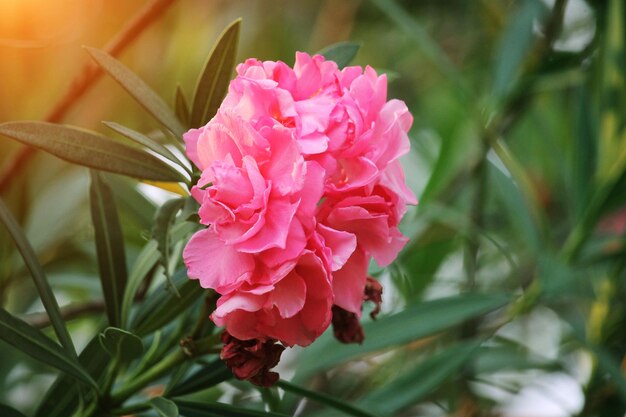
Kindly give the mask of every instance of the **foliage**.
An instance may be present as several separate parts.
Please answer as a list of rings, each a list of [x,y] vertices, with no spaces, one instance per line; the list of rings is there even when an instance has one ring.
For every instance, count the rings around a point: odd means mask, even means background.
[[[364,323],[366,338],[362,345],[338,345],[329,331],[305,350],[292,352],[278,388],[260,388],[235,380],[218,358],[220,332],[207,318],[215,303],[214,294],[187,279],[180,251],[197,227],[188,188],[199,175],[184,158],[181,132],[204,124],[215,113],[236,63],[246,56],[236,46],[267,54],[268,42],[256,46],[245,38],[247,21],[234,20],[217,39],[201,70],[191,64],[197,77],[192,95],[167,76],[154,88],[114,56],[116,51],[85,48],[90,57],[142,107],[134,122],[106,122],[108,133],[43,121],[8,121],[0,123],[0,161],[11,167],[0,180],[0,230],[0,414],[47,416],[137,415],[164,416],[282,416],[334,416],[491,415],[511,413],[524,391],[557,374],[573,380],[583,402],[562,415],[623,416],[626,412],[625,358],[626,286],[626,120],[624,116],[626,47],[626,10],[621,0],[544,2],[537,0],[461,2],[375,0],[338,6],[329,1],[318,9],[320,23],[333,26],[333,7],[342,8],[354,26],[351,42],[311,46],[345,66],[352,60],[387,70],[394,91],[415,114],[411,156],[404,161],[408,179],[421,199],[402,227],[411,240],[397,262],[383,271],[372,264],[369,272],[385,283],[384,310],[377,320]],[[278,40],[268,59],[288,57],[303,39],[283,35],[286,25],[267,24]],[[50,153],[73,165],[39,153],[26,165],[12,164],[11,139]],[[149,187],[168,190],[166,201],[153,202],[140,191]],[[580,45],[568,45],[578,30],[588,35]],[[573,7],[585,11],[577,23],[567,16]],[[19,401],[15,387],[26,387],[29,401]],[[174,107],[162,98],[163,88],[172,92]],[[302,15],[319,2],[302,2]],[[119,90],[105,91],[117,100]]]

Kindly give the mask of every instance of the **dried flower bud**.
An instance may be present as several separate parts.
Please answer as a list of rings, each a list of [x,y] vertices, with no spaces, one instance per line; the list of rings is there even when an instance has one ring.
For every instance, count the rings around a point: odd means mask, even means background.
[[[364,339],[364,334],[358,318],[356,314],[345,310],[335,305],[332,309],[332,321],[334,334],[337,340],[343,343],[362,343]]]
[[[278,373],[269,370],[278,364],[281,355],[285,347],[279,344],[274,340],[270,340],[262,341],[257,339],[249,340],[240,340],[233,337],[225,330],[222,334],[222,341],[224,345],[221,352],[220,357],[232,371],[235,377],[241,380],[248,380],[253,383],[260,386],[267,387],[271,386],[277,382],[279,378]]]
[[[383,287],[378,281],[371,277],[367,277],[364,296],[364,301],[370,301],[375,303],[375,308],[371,311],[370,316],[372,319],[376,319],[376,317],[380,312],[381,308]]]

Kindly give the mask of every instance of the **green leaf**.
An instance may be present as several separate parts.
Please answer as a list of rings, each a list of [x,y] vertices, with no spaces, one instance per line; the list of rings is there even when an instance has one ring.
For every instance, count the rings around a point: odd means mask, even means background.
[[[35,413],[35,417],[65,417],[73,415],[74,411],[79,406],[79,388],[72,377],[63,374],[58,376],[55,382],[46,393],[44,398],[39,405]],[[79,355],[79,362],[94,380],[98,381],[104,373],[110,360],[110,356],[103,350],[99,342],[99,334],[95,335]],[[89,401],[92,395],[90,391],[84,394],[83,401]]]
[[[506,29],[497,52],[495,62],[496,62],[493,83],[493,90],[495,97],[500,98],[507,94],[515,83],[516,77],[521,70],[521,66],[525,57],[532,46],[533,34],[533,25],[536,20],[541,18],[546,14],[547,10],[544,4],[537,0],[528,0],[521,3],[519,12],[510,16],[510,24]]]
[[[207,123],[214,115],[217,111],[226,92],[235,66],[235,61],[241,23],[241,19],[237,19],[228,26],[222,33],[214,45],[209,55],[196,85],[190,119],[190,127],[195,128],[200,127]]]
[[[144,351],[143,342],[139,337],[130,332],[114,327],[107,327],[99,336],[99,340],[103,349],[107,351],[112,357],[119,360],[121,364],[127,364],[141,356]]]
[[[343,412],[344,414],[359,417],[376,417],[376,415],[352,405],[348,402],[342,401],[334,397],[327,394],[311,391],[283,380],[280,380],[277,385],[284,390],[304,397],[333,408]]]
[[[42,332],[10,314],[5,310],[0,308],[0,339],[20,350],[23,353],[39,361],[62,371],[73,377],[90,385],[97,388],[97,385],[87,372],[79,365],[77,361],[68,356],[59,346],[46,336]]]
[[[169,283],[165,283],[158,287],[154,291],[142,304],[133,322],[132,327],[135,333],[141,336],[145,335],[157,329],[161,328],[173,320],[184,311],[190,308],[193,303],[202,296],[205,290],[201,287],[197,281],[188,279],[185,270],[180,270],[172,276],[172,283],[177,289],[180,296],[168,291]]]
[[[186,127],[189,127],[190,121],[190,112],[188,102],[179,84],[176,89],[175,102],[175,111],[177,116],[182,122]]]
[[[49,317],[56,334],[63,347],[69,356],[68,360],[77,358],[76,352],[71,338],[61,314],[59,306],[52,290],[45,276],[44,272],[34,251],[24,234],[19,225],[2,199],[0,197],[0,220],[5,226],[15,243],[17,248],[21,255],[27,268],[30,272],[42,303]]]
[[[175,399],[174,401],[177,405],[181,415],[187,417],[287,417],[287,415],[270,412],[266,412],[242,408],[215,402],[193,402]]]
[[[222,360],[218,359],[200,369],[180,383],[176,385],[165,394],[170,397],[186,395],[212,387],[229,379],[233,376],[231,371],[227,368]]]
[[[365,323],[363,327],[366,337],[362,345],[339,345],[329,331],[304,351],[298,371],[303,375],[307,375],[324,370],[336,365],[369,353],[404,344],[451,328],[473,318],[478,317],[505,305],[510,297],[500,294],[466,294],[462,295],[429,301],[416,304],[399,313],[381,318],[375,321]]]
[[[474,342],[469,342],[454,346],[426,358],[415,367],[402,374],[384,387],[369,394],[359,403],[365,408],[381,413],[394,414],[420,401],[428,394],[437,388],[449,378],[457,373],[468,361],[477,350],[480,343]]]
[[[319,51],[318,54],[323,55],[328,60],[336,62],[339,68],[342,69],[350,64],[357,54],[361,46],[359,43],[351,42],[338,42],[327,47]]]
[[[26,417],[25,415],[13,408],[7,405],[1,404],[0,405],[0,416],[7,417]]]
[[[126,261],[123,236],[112,191],[99,172],[91,170],[92,183],[90,191],[92,221],[94,226],[100,276],[108,320],[111,326],[120,326],[122,321],[121,316],[122,302],[127,281]]]
[[[157,211],[152,232],[153,238],[157,243],[157,247],[160,254],[160,262],[163,267],[167,280],[171,285],[171,278],[169,270],[170,246],[170,230],[176,218],[176,215],[184,205],[186,200],[185,198],[177,198],[165,202]],[[172,283],[171,288],[175,290],[175,288]]]
[[[102,123],[106,126],[125,137],[141,145],[166,158],[186,170],[188,169],[182,161],[178,158],[167,148],[163,145],[155,141],[149,137],[141,133],[114,122],[103,121]]]
[[[38,148],[69,162],[88,167],[138,178],[157,181],[188,181],[183,175],[156,157],[136,148],[105,137],[97,133],[74,127],[34,121],[21,121],[19,122],[9,122],[0,124],[0,134],[18,141],[24,144]]]
[[[174,134],[177,138],[181,138],[185,130],[181,123],[176,116],[164,101],[138,76],[119,61],[107,53],[98,49],[91,47],[85,47],[86,50],[97,63],[101,67],[131,95],[140,105],[164,127]]]
[[[178,407],[176,405],[173,401],[166,399],[162,397],[155,397],[150,400],[149,403],[159,416],[164,417],[178,417],[179,415]]]

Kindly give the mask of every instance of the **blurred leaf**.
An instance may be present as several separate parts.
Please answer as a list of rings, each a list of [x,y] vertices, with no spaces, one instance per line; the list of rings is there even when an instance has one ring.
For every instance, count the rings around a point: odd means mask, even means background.
[[[166,158],[177,165],[187,170],[187,168],[183,162],[178,158],[167,148],[163,145],[155,141],[149,137],[139,132],[138,132],[114,122],[103,121],[102,123],[106,126],[125,137],[141,145]]]
[[[29,325],[25,322],[13,316],[5,310],[0,308],[0,339],[20,350],[23,353],[43,363],[47,364],[64,372],[94,387],[98,387],[96,383],[82,367],[56,344],[39,330]]]
[[[44,272],[34,251],[24,234],[19,225],[2,199],[0,197],[0,220],[5,226],[22,257],[26,266],[30,272],[42,303],[50,319],[51,323],[60,342],[69,356],[65,359],[69,361],[76,366],[76,362],[71,362],[77,358],[75,349],[71,338],[61,314],[59,306],[52,290],[45,276]],[[25,331],[32,328],[23,322]],[[43,336],[48,342],[50,340],[40,333],[32,333]],[[25,335],[29,335],[28,331]]]
[[[547,11],[546,5],[537,0],[528,0],[520,3],[520,9],[516,14],[509,16],[509,24],[502,37],[495,59],[495,71],[493,81],[493,92],[495,97],[500,99],[508,93],[515,84],[516,77],[520,73],[522,65],[526,56],[531,48],[534,35],[533,29],[533,25],[537,20],[541,20]]]
[[[614,358],[603,346],[589,346],[595,355],[598,361],[598,366],[609,375],[617,392],[624,402],[626,400],[626,378],[620,365],[619,361]]]
[[[144,351],[143,343],[141,339],[132,333],[115,327],[107,327],[99,336],[99,340],[103,348],[114,358],[119,360],[121,364],[127,364],[140,357]]]
[[[172,282],[180,295],[180,297],[168,290],[169,284],[165,283],[155,289],[151,295],[142,303],[138,312],[132,324],[132,328],[138,335],[142,336],[162,327],[177,317],[184,311],[188,310],[195,300],[201,297],[205,290],[201,287],[197,281],[188,279],[186,275],[186,270],[179,270],[172,278]]]
[[[198,128],[206,124],[216,113],[227,91],[234,68],[241,23],[241,19],[237,19],[228,26],[222,33],[214,45],[209,55],[196,85],[190,119],[190,124],[192,128]]]
[[[175,400],[181,415],[185,417],[288,417],[287,415],[270,412],[266,412],[248,409],[232,406],[226,404],[213,402],[193,402],[181,400]]]
[[[413,40],[420,50],[420,52],[434,64],[436,68],[456,86],[455,92],[459,94],[463,102],[469,97],[469,91],[465,81],[462,75],[439,45],[433,40],[420,23],[413,19],[411,15],[407,12],[393,0],[371,0],[374,5]]]
[[[375,417],[376,415],[349,404],[348,402],[337,399],[330,395],[309,390],[282,380],[276,385],[286,391],[312,400],[340,411],[347,415],[359,417]]]
[[[360,402],[365,409],[375,410],[379,413],[386,413],[393,414],[419,402],[428,394],[442,385],[447,379],[456,374],[470,359],[480,344],[474,341],[453,346],[427,357],[415,367],[405,372],[381,388],[370,393]]]
[[[109,186],[102,178],[99,172],[91,170],[92,183],[90,191],[92,222],[94,226],[100,276],[109,324],[113,326],[120,326],[122,321],[121,314],[122,302],[127,281],[126,259],[124,247],[124,241],[113,194]]]
[[[408,307],[402,312],[389,316],[383,317],[375,321],[365,323],[363,327],[366,337],[362,345],[339,345],[328,332],[321,337],[304,352],[298,372],[306,375],[327,369],[333,366],[369,353],[400,345],[443,331],[460,324],[471,318],[478,317],[505,305],[510,297],[500,294],[466,294],[457,296],[422,302]]]
[[[326,60],[330,60],[336,62],[340,70],[341,69],[349,65],[358,53],[361,45],[355,42],[338,42],[327,47],[321,50],[317,53],[325,57]]]
[[[175,397],[189,394],[213,387],[214,386],[233,377],[232,371],[229,370],[221,359],[217,359],[195,372],[180,383],[175,385],[172,389],[166,392],[167,397]]]
[[[190,112],[188,102],[179,84],[176,89],[175,102],[175,111],[177,116],[186,127],[189,127],[190,123]]]
[[[59,375],[54,383],[46,393],[43,399],[39,405],[34,417],[65,417],[73,415],[74,410],[78,407],[79,388],[74,379],[66,375]],[[103,375],[111,358],[102,348],[99,342],[99,334],[95,335],[79,355],[79,362],[92,377],[96,382]],[[83,400],[88,401],[90,397],[90,392],[86,392]]]
[[[101,67],[131,95],[141,106],[161,124],[178,138],[182,138],[185,129],[176,116],[164,101],[139,77],[119,61],[107,53],[98,49],[91,47],[85,47],[86,50],[97,63]]]
[[[407,284],[399,283],[403,290],[403,295],[410,300],[415,300],[433,280],[437,271],[442,263],[447,257],[458,245],[458,231],[442,224],[433,222],[418,237],[411,240],[408,246],[400,255],[399,262],[407,273]]]
[[[150,399],[149,403],[159,416],[164,417],[178,417],[179,415],[178,407],[176,405],[173,401],[166,399],[162,397],[157,397]]]
[[[572,189],[577,190],[573,194],[577,217],[581,217],[592,193],[593,187],[593,183],[588,180],[594,176],[596,168],[597,148],[598,140],[597,136],[598,132],[597,124],[592,112],[589,92],[585,88],[581,87],[577,92],[578,104],[575,115],[576,127],[574,134],[575,144],[572,149],[574,153],[574,159],[570,178],[572,179]]]
[[[160,181],[187,181],[182,174],[159,159],[141,150],[107,138],[97,133],[73,127],[43,122],[35,122],[21,121],[19,122],[9,122],[0,124],[0,134],[30,146],[38,148],[69,162],[84,166],[138,178]]]
[[[155,203],[146,197],[138,188],[135,180],[116,175],[106,175],[105,178],[111,187],[115,192],[116,202],[121,218],[130,220],[134,222],[143,236],[143,231],[149,231],[153,224],[154,216],[156,209]],[[166,184],[174,184],[178,186],[179,184],[170,182]]]
[[[8,406],[9,405],[0,404],[0,416],[5,417],[26,417],[25,415],[13,408]]]
[[[152,231],[153,238],[157,243],[157,247],[160,254],[160,262],[164,269],[164,271],[167,281],[171,284],[171,288],[175,291],[175,287],[171,282],[171,278],[169,270],[170,246],[170,230],[176,218],[176,216],[185,203],[186,199],[182,198],[178,198],[176,199],[168,200],[157,210]]]

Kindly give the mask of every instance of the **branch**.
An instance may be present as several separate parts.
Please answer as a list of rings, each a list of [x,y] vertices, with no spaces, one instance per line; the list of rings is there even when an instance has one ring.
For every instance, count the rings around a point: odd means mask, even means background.
[[[105,305],[103,300],[98,300],[80,304],[71,304],[61,309],[61,315],[65,322],[79,317],[85,315],[100,313],[104,311]],[[51,325],[49,316],[45,311],[40,313],[33,313],[22,317],[22,319],[32,326],[42,329]]]
[[[176,0],[153,0],[139,11],[105,47],[105,51],[116,57],[168,8]],[[102,76],[103,72],[95,63],[90,61],[73,81],[65,94],[44,118],[46,122],[56,123],[62,120],[70,109],[94,84]],[[0,194],[4,191],[28,161],[35,153],[35,148],[23,146],[12,159],[8,161],[0,173]]]

